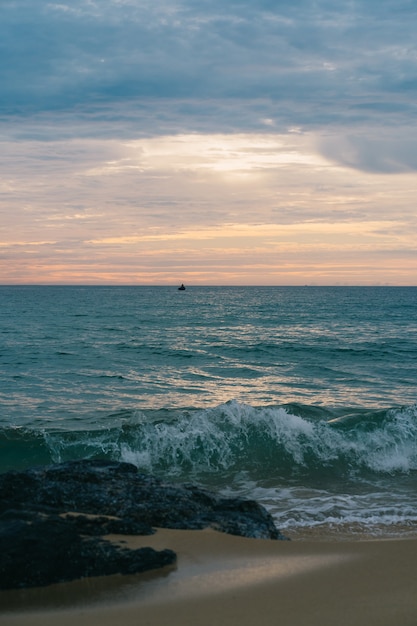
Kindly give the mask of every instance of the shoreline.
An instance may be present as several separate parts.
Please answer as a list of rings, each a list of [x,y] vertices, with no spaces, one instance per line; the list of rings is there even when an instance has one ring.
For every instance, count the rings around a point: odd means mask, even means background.
[[[160,530],[150,536],[111,535],[107,538],[135,548],[147,545],[156,549],[171,548],[178,554],[177,566],[135,576],[116,576],[87,579],[43,588],[0,593],[0,619],[7,615],[8,626],[74,626],[112,626],[116,624],[158,626],[170,623],[176,626],[211,626],[215,622],[227,626],[276,626],[277,622],[289,626],[332,626],[336,623],[340,626],[414,626],[417,618],[417,581],[416,577],[417,539],[381,539],[354,541],[279,541],[243,538],[209,530]],[[13,598],[16,605],[26,609],[4,610]]]

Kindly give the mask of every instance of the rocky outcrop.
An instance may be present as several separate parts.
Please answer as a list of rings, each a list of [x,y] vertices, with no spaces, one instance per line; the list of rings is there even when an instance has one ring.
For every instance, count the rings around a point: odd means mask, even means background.
[[[275,526],[270,515],[256,502],[222,497],[193,485],[176,485],[164,482],[152,476],[140,473],[135,466],[125,463],[96,460],[82,460],[0,475],[0,588],[37,586],[88,576],[106,575],[116,573],[134,573],[175,563],[175,554],[169,550],[158,552],[150,548],[130,550],[107,541],[102,537],[111,533],[144,535],[154,533],[154,527],[193,529],[211,527],[224,532],[249,537],[276,539],[285,539]]]
[[[176,560],[176,554],[170,550],[157,551],[147,547],[135,550],[130,550],[97,537],[84,534],[89,529],[82,518],[67,519],[52,515],[26,515],[26,519],[20,519],[18,511],[13,511],[0,521],[0,589],[7,589],[40,586],[92,576],[99,576],[115,574],[133,574],[173,564]]]

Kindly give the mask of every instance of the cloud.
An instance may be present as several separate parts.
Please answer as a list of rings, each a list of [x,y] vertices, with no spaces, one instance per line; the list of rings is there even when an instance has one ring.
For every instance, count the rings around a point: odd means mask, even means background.
[[[7,210],[2,213],[2,235],[14,241],[17,221],[21,240],[85,241],[95,239],[155,236],[167,238],[192,227],[229,229],[228,225],[241,223],[254,226],[265,224],[287,225],[309,223],[322,224],[373,221],[377,217],[386,222],[392,219],[392,206],[395,205],[395,222],[405,219],[409,230],[414,213],[414,181],[406,176],[400,181],[379,176],[371,186],[366,174],[352,176],[349,170],[324,158],[316,149],[322,137],[313,133],[224,134],[160,135],[141,139],[74,139],[70,141],[24,141],[3,143],[0,153],[1,182],[0,199]],[[336,152],[343,153],[338,143]],[[401,185],[401,196],[396,186]],[[331,150],[326,146],[321,151]]]
[[[54,0],[3,0],[0,9],[0,124],[1,280],[31,280],[91,282],[168,282],[176,271],[186,271],[198,281],[215,281],[221,270],[224,282],[256,282],[256,275],[266,282],[288,282],[285,272],[303,283],[310,269],[318,280],[333,281],[337,272],[343,280],[368,280],[360,269],[361,260],[373,277],[394,269],[399,282],[410,282],[415,269],[415,174],[417,163],[417,46],[415,36],[417,5],[411,0],[360,0],[342,3],[335,0]]]
[[[402,132],[400,137],[394,129],[390,134],[382,130],[380,136],[364,135],[339,136],[335,138],[321,138],[319,148],[323,155],[345,166],[368,172],[393,174],[417,171],[417,134],[416,129],[408,129],[408,133]]]
[[[405,119],[415,111],[414,99],[417,56],[413,24],[416,13],[413,2],[388,0],[377,2],[338,3],[327,1],[270,2],[263,0],[220,2],[165,1],[146,2],[105,0],[60,2],[14,0],[4,3],[0,25],[2,109],[10,114],[82,112],[88,116],[107,115],[109,124],[123,125],[125,119],[136,120],[138,133],[143,132],[144,122],[151,123],[151,133],[172,131],[176,122],[182,131],[223,130],[231,132],[262,129],[266,118],[283,131],[288,125],[302,125],[310,128],[333,124],[373,123],[376,117],[388,118],[388,110]]]

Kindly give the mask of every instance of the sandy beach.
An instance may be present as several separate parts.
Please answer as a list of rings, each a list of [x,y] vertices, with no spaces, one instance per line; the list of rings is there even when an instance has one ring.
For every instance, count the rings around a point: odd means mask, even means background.
[[[359,541],[295,541],[287,542],[241,538],[209,530],[201,531],[160,530],[151,537],[112,536],[111,540],[128,542],[132,546],[150,545],[158,549],[169,547],[178,553],[178,561],[175,568],[134,577],[115,576],[17,592],[1,592],[0,597],[0,622],[8,626],[92,626],[135,625],[161,626],[169,623],[177,626],[221,624],[225,626],[266,626],[280,624],[287,626],[414,626],[417,622],[417,543],[416,539]]]

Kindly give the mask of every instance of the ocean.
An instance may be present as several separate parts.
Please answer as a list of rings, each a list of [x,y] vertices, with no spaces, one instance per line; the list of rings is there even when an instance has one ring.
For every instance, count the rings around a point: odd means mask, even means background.
[[[80,458],[106,458],[135,464],[139,469],[176,482],[194,482],[222,493],[256,499],[271,512],[278,527],[291,538],[335,539],[409,536],[417,534],[417,287],[188,287],[183,292],[174,287],[1,286],[0,297],[0,472]]]

